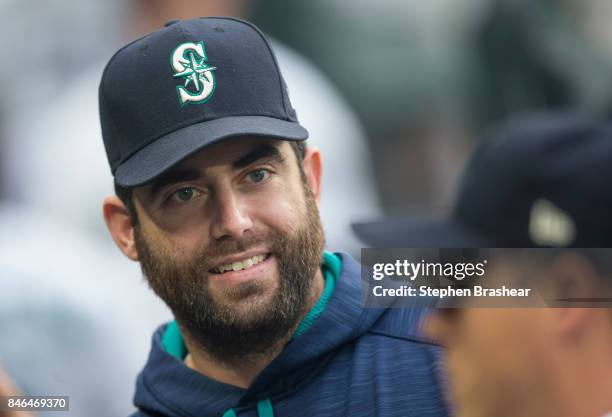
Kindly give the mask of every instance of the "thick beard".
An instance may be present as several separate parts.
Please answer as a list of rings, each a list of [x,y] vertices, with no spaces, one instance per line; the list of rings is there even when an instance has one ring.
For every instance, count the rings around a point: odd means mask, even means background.
[[[139,227],[135,226],[134,235],[142,270],[151,288],[167,304],[190,339],[211,356],[224,363],[231,364],[262,355],[270,354],[290,338],[292,330],[306,311],[317,270],[321,266],[324,237],[317,206],[309,188],[305,186],[306,214],[300,228],[291,233],[274,230],[264,236],[251,236],[240,241],[217,242],[202,250],[192,260],[178,264],[172,255],[147,241]],[[261,244],[266,245],[277,261],[280,278],[277,289],[271,299],[264,302],[254,302],[241,314],[230,306],[217,302],[209,292],[208,280],[204,278],[212,267],[210,261],[250,249]],[[248,303],[246,298],[265,290],[258,281],[250,281],[224,292],[226,300]]]

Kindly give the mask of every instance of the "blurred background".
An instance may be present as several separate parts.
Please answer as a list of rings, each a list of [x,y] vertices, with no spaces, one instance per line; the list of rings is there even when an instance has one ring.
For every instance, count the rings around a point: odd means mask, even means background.
[[[0,0],[0,170],[0,363],[26,393],[71,395],[71,415],[104,416],[128,415],[135,378],[145,360],[154,328],[172,316],[144,284],[138,266],[126,260],[113,245],[102,220],[101,198],[112,193],[112,179],[105,158],[97,114],[97,89],[103,66],[117,48],[173,19],[210,15],[240,16],[253,21],[272,38],[298,117],[311,133],[309,144],[321,148],[324,159],[322,214],[329,249],[358,255],[360,244],[349,231],[350,222],[414,210],[441,213],[449,209],[458,175],[470,151],[492,125],[512,115],[536,111],[574,109],[605,118],[612,107],[612,3],[608,0],[377,0],[105,0]]]

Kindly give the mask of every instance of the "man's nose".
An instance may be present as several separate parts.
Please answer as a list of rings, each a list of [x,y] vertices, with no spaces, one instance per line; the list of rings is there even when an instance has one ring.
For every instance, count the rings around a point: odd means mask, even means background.
[[[244,234],[252,228],[253,224],[249,212],[248,204],[240,198],[240,196],[232,192],[224,192],[217,195],[215,199],[214,216],[211,233],[214,238],[219,240],[225,238],[238,239],[242,238]]]

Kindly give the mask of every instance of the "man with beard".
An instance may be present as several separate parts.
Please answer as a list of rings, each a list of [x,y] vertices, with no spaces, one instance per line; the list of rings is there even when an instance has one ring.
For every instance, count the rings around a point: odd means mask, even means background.
[[[436,349],[418,338],[416,327],[421,310],[364,309],[361,301],[359,265],[346,254],[326,252],[317,208],[322,171],[320,153],[303,145],[308,133],[298,122],[270,46],[257,27],[233,18],[202,18],[171,23],[117,51],[106,67],[100,86],[100,113],[105,147],[115,181],[116,195],[104,200],[104,217],[115,243],[128,258],[139,262],[151,288],[168,304],[177,319],[155,332],[150,357],[138,380],[135,401],[138,416],[302,416],[317,415],[446,416],[446,410],[437,375]]]
[[[477,149],[468,165],[451,215],[445,219],[396,219],[356,226],[357,233],[371,245],[379,247],[484,248],[506,248],[485,251],[482,257],[488,261],[483,286],[497,288],[502,284],[515,288],[536,288],[549,308],[534,308],[543,304],[522,304],[518,298],[497,308],[483,308],[486,297],[465,299],[438,310],[424,321],[424,334],[445,347],[444,357],[458,417],[612,417],[612,256],[612,223],[609,219],[612,208],[612,191],[609,180],[612,176],[612,142],[610,126],[573,114],[557,114],[516,120],[498,131],[493,139],[485,142]]]

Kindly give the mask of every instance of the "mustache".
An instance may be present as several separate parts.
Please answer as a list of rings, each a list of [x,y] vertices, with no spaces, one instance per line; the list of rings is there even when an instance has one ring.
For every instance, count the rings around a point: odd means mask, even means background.
[[[198,251],[195,260],[194,264],[196,272],[207,272],[219,264],[222,259],[236,254],[248,251],[257,247],[264,247],[269,253],[277,253],[278,243],[280,240],[276,233],[268,233],[266,234],[251,235],[239,240],[234,239],[211,243]]]

